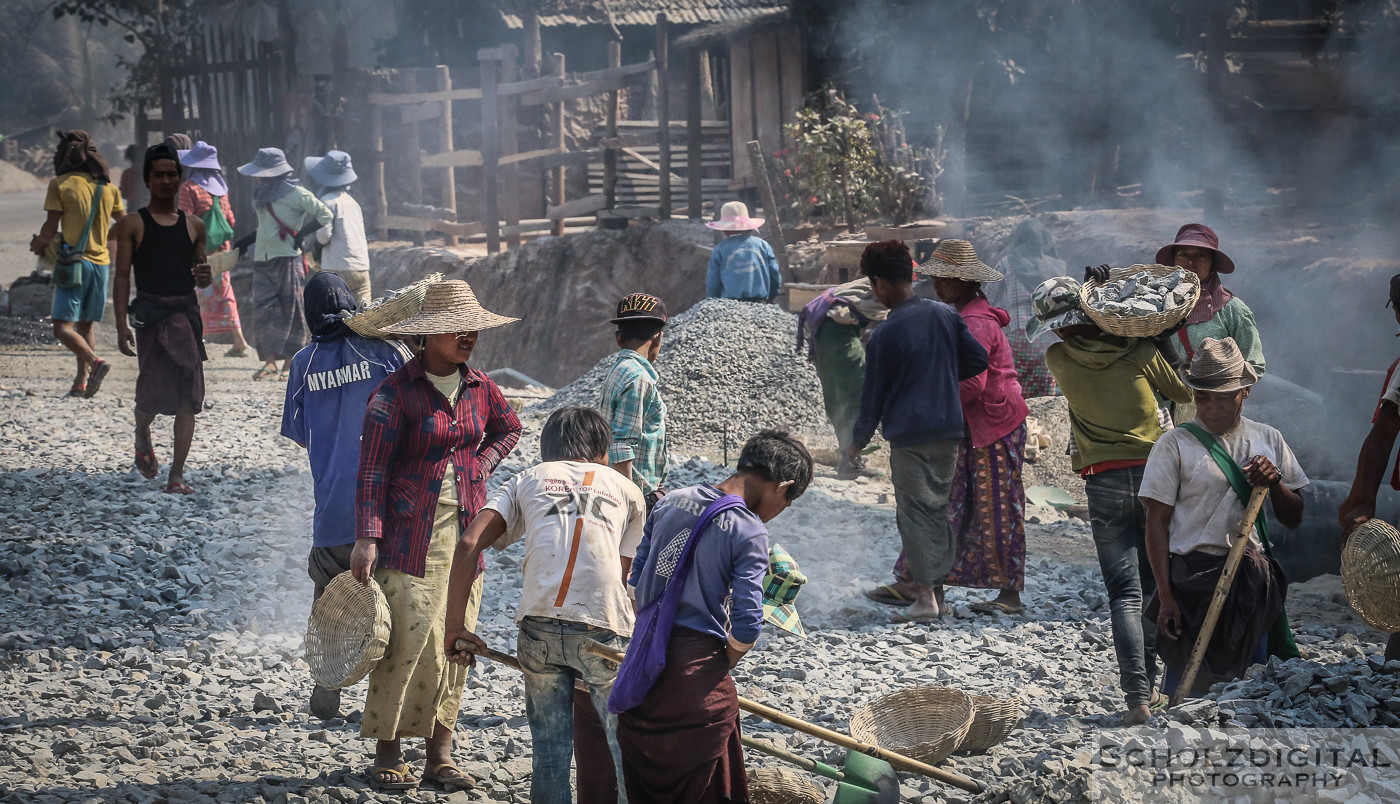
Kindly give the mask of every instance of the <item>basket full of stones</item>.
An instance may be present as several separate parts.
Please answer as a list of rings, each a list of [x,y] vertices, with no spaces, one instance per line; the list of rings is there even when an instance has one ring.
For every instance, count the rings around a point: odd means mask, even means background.
[[[1085,314],[1101,329],[1110,334],[1127,337],[1151,337],[1171,329],[1185,319],[1200,298],[1201,287],[1199,278],[1192,272],[1170,266],[1137,264],[1128,267],[1111,269],[1107,281],[1090,280],[1081,285],[1081,306]]]

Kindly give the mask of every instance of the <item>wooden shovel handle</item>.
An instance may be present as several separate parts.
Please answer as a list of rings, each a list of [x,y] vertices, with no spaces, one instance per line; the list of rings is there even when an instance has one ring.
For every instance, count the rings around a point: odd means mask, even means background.
[[[883,760],[898,768],[949,784],[966,791],[976,793],[982,792],[984,788],[982,784],[968,777],[927,764],[901,754],[866,743],[849,736],[800,719],[763,704],[753,701],[742,696],[737,696],[739,707],[743,710],[825,741]],[[619,663],[624,659],[625,655],[606,646],[590,641],[583,644],[582,649]]]
[[[1268,491],[1268,487],[1254,487],[1214,591],[1206,617],[1195,641],[1187,668],[1170,700],[1171,706],[1176,706],[1191,690],[1222,610],[1230,591],[1235,576],[1250,538],[1250,533],[1261,510]]]

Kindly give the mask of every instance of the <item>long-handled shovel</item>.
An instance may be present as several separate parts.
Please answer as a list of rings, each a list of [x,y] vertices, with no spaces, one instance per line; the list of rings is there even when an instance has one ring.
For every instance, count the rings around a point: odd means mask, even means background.
[[[853,752],[848,754],[846,770],[839,770],[827,764],[799,756],[777,746],[742,735],[740,740],[745,746],[782,760],[814,774],[835,780],[839,783],[833,804],[898,804],[898,782],[889,763]],[[517,657],[488,647],[483,651],[465,640],[459,640],[454,644],[457,649],[471,652],[523,672]],[[575,688],[587,693],[590,689],[581,681],[575,680]]]
[[[1228,595],[1250,537],[1250,533],[1261,510],[1268,491],[1267,487],[1254,487],[1214,591],[1206,617],[1196,639],[1187,668],[1170,700],[1170,706],[1176,706],[1190,692]]]
[[[868,756],[883,760],[898,768],[949,784],[968,792],[981,793],[985,787],[975,780],[950,771],[935,767],[895,752],[856,739],[848,735],[818,726],[742,696],[737,696],[739,708],[768,720]],[[625,658],[624,654],[597,643],[591,642],[584,645],[582,649],[619,663]]]

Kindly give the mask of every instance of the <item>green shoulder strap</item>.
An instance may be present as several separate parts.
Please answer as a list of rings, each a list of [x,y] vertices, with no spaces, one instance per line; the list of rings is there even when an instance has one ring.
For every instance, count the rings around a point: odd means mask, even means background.
[[[1191,421],[1179,426],[1189,432],[1203,445],[1222,471],[1242,504],[1246,506],[1251,495],[1251,487],[1242,470],[1228,454],[1218,439]],[[1293,636],[1286,609],[1268,629],[1268,652],[1283,659],[1298,658],[1300,654]],[[1263,512],[1255,519],[1255,526],[1267,555],[1272,558],[1273,553]]]

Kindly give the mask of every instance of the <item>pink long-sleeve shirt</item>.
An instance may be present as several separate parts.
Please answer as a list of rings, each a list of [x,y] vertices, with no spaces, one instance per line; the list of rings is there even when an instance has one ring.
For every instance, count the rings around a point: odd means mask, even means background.
[[[1003,329],[1010,322],[1010,315],[1004,310],[992,306],[984,299],[978,296],[959,311],[973,337],[986,349],[989,359],[987,370],[960,383],[960,394],[964,416],[974,447],[984,448],[1010,434],[1023,423],[1029,413],[1018,378],[1009,341]]]

